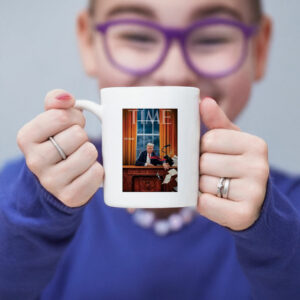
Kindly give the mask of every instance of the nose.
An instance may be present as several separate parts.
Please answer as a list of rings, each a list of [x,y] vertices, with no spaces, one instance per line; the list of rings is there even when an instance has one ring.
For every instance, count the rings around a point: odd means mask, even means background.
[[[197,74],[193,72],[186,63],[183,56],[180,45],[178,41],[174,40],[169,47],[168,52],[162,63],[151,75],[152,78],[156,85],[168,85],[173,86],[171,85],[186,86],[197,86]]]

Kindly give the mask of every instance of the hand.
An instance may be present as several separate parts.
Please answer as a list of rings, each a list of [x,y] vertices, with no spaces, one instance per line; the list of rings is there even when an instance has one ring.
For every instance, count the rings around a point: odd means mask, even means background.
[[[154,166],[153,164],[149,163],[145,166],[151,166],[149,167]]]
[[[170,167],[169,163],[163,163],[163,166],[165,170],[168,170]]]
[[[211,130],[204,134],[201,140],[200,173],[200,180],[199,185],[201,193],[198,200],[198,212],[209,219],[223,226],[228,227],[233,230],[243,230],[251,226],[259,216],[260,212],[265,196],[269,173],[268,154],[268,150],[266,142],[260,138],[240,131],[238,127],[231,122],[213,99],[207,98],[200,102],[200,114],[204,124]],[[231,179],[229,189],[228,199],[220,198],[216,196],[217,192],[217,185],[221,177],[226,177]]]
[[[75,100],[72,96],[65,100],[60,100],[55,97],[68,93],[61,90],[55,90],[47,94],[45,101],[45,111],[39,115],[20,129],[17,136],[18,145],[25,156],[28,167],[38,178],[42,186],[67,206],[72,207],[77,207],[87,203],[102,184],[104,173],[103,167],[97,161],[98,152],[93,144],[88,141],[88,136],[84,130],[85,122],[85,118],[80,110],[73,108]],[[59,144],[67,156],[66,160],[63,161],[57,150],[49,140],[49,136],[54,136],[55,141]]]

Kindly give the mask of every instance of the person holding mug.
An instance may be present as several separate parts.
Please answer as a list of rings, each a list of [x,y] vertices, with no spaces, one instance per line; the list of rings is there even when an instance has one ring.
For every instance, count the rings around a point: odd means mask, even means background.
[[[141,152],[137,160],[136,161],[135,165],[140,166],[147,166],[164,165],[162,166],[166,169],[169,169],[170,165],[164,160],[164,161],[159,160],[154,151],[154,144],[152,143],[147,143],[145,151]]]
[[[252,85],[264,77],[272,28],[271,19],[262,12],[260,0],[164,0],[91,0],[88,9],[80,13],[77,20],[77,32],[82,59],[87,75],[97,78],[100,88],[158,86],[179,86],[201,88],[201,98],[197,110],[202,122],[200,153],[195,153],[197,160],[199,192],[195,209],[178,207],[137,209],[114,208],[104,204],[102,185],[106,183],[108,170],[103,167],[100,141],[90,141],[84,129],[85,119],[71,91],[52,90],[45,97],[45,111],[23,126],[18,133],[17,142],[24,155],[21,159],[7,163],[0,173],[0,299],[253,299],[300,299],[300,253],[300,178],[271,168],[268,162],[268,147],[263,139],[242,131],[233,122],[249,101]],[[180,175],[180,156],[178,156],[178,175]]]

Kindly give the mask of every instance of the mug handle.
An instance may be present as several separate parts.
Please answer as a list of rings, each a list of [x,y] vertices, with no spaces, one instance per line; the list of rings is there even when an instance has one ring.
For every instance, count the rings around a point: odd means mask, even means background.
[[[103,105],[98,104],[89,100],[76,100],[75,105],[74,107],[80,109],[84,109],[96,115],[98,119],[102,122],[103,109]]]

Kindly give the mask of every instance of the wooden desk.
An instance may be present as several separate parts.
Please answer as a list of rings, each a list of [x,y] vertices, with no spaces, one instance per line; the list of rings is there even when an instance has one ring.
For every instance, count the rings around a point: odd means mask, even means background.
[[[163,166],[148,166],[150,167],[141,166],[123,165],[123,192],[157,192],[155,191],[162,192],[177,192],[172,188],[177,187],[177,181],[174,179],[178,176],[172,176],[170,182],[167,184],[162,184],[163,181],[168,171],[163,168]],[[170,169],[177,169],[177,167],[171,167]],[[157,174],[159,175],[161,179],[158,178]]]

